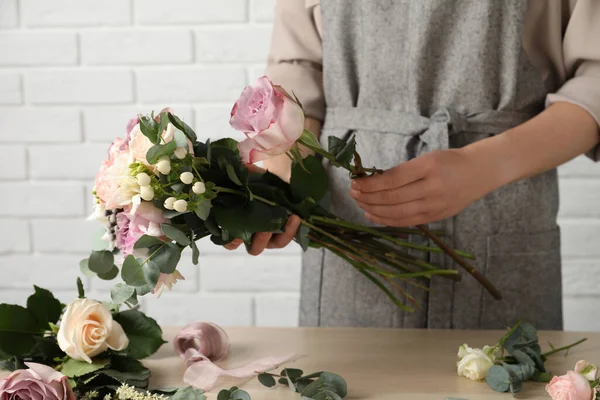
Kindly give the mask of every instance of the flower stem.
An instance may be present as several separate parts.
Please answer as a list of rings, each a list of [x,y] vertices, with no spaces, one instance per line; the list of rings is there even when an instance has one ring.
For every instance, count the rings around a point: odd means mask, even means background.
[[[498,345],[503,347],[506,340],[519,328],[522,323],[521,319],[520,321],[517,322],[515,326],[508,331],[507,332],[503,337],[499,340]]]
[[[586,339],[588,338],[583,338],[576,342],[569,345],[554,349],[550,351],[543,354],[541,356],[548,357],[559,352],[563,351],[567,351],[572,348],[588,340]]]

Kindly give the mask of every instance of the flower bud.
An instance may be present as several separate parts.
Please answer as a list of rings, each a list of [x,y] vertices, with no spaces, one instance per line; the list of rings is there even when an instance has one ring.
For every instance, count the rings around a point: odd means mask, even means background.
[[[180,176],[180,178],[181,182],[187,185],[192,183],[194,179],[194,175],[190,172],[183,172]]]
[[[185,147],[177,147],[174,151],[174,155],[179,159],[183,159],[185,158],[187,154],[187,149],[186,151]]]
[[[154,191],[152,187],[150,186],[141,186],[140,191],[140,195],[143,200],[147,201],[151,201],[154,197]]]
[[[187,211],[187,202],[184,200],[178,200],[174,202],[173,206],[175,210],[175,211],[179,212],[183,212],[182,213]]]
[[[137,182],[141,187],[150,185],[151,181],[151,179],[149,175],[143,172],[141,173],[139,173],[136,178],[137,180]]]
[[[197,182],[193,185],[192,190],[192,191],[196,194],[200,195],[206,192],[206,188],[204,183],[202,182]]]
[[[171,169],[171,165],[169,159],[165,160],[164,159],[159,161],[158,162],[156,165],[157,170],[162,174],[164,175],[168,175],[170,173]]]
[[[174,197],[168,197],[164,202],[164,207],[169,210],[173,210],[174,208],[174,203],[178,200]]]

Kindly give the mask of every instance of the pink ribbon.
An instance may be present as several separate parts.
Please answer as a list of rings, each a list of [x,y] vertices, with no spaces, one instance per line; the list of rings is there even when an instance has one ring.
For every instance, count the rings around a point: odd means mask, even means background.
[[[194,322],[183,328],[174,339],[174,349],[186,363],[187,368],[184,374],[184,382],[194,387],[208,391],[214,388],[218,379],[222,377],[231,377],[241,379],[251,378],[259,373],[273,369],[297,357],[294,353],[282,356],[270,356],[252,361],[243,366],[227,370],[213,363],[227,357],[230,343],[228,336],[222,328],[215,324],[203,322]]]

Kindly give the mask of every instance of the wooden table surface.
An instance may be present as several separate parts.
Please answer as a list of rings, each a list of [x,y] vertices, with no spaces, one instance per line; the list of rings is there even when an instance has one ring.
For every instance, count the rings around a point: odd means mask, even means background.
[[[303,369],[307,373],[323,370],[338,373],[347,380],[349,391],[348,399],[403,399],[420,400],[453,397],[472,400],[481,399],[511,399],[510,394],[496,393],[483,382],[474,382],[456,375],[457,348],[464,342],[473,347],[492,345],[502,336],[503,332],[495,331],[456,331],[369,329],[291,328],[228,328],[227,332],[232,343],[228,359],[218,363],[225,367],[236,367],[256,358],[295,352],[305,356],[285,366]],[[588,341],[571,350],[567,357],[561,354],[552,356],[546,364],[549,371],[560,376],[582,358],[594,363],[600,363],[600,333],[539,332],[543,352],[549,350],[548,340],[556,347],[566,345],[587,336]],[[162,347],[156,355],[144,362],[153,372],[151,387],[183,386],[182,378],[185,368],[182,361],[174,353],[170,342]],[[300,399],[300,395],[292,393],[287,387],[266,388],[253,379],[247,382],[224,382],[221,388],[235,384],[248,391],[254,400],[273,400]],[[517,399],[549,399],[544,389],[545,384],[526,382],[522,392],[517,395]],[[171,341],[178,329],[174,328],[165,328],[165,339]],[[216,399],[216,390],[209,394],[209,399]]]

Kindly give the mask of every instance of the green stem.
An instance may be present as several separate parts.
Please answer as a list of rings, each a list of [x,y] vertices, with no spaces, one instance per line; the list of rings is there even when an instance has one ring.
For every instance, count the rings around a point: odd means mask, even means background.
[[[399,246],[407,248],[411,248],[428,252],[441,253],[445,252],[441,248],[437,247],[425,246],[415,244],[389,236],[371,227],[349,223],[345,221],[337,220],[325,217],[316,216],[312,216],[309,218],[313,221],[317,221],[357,231],[366,232]],[[473,255],[459,251],[455,252],[463,257],[473,259]]]
[[[558,353],[562,351],[566,351],[588,340],[586,339],[588,338],[584,338],[572,344],[558,348],[552,350],[541,355],[547,358],[548,357],[554,354]]]
[[[192,161],[192,163],[191,166],[194,171],[197,175],[198,178],[201,182],[205,182],[204,181],[198,170],[197,170],[195,166]]]
[[[503,347],[506,340],[519,328],[522,323],[521,319],[520,322],[519,320],[513,328],[512,328],[499,340],[498,345]]]
[[[167,244],[163,243],[151,254],[140,264],[140,267],[144,265],[160,250]]]

